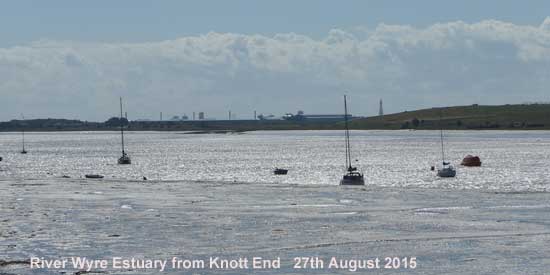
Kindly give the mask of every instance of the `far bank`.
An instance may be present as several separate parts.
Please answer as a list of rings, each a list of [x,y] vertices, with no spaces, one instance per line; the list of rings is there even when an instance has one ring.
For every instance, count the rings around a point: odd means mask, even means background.
[[[403,129],[432,130],[442,128],[448,130],[485,130],[489,129],[502,130],[550,130],[550,104],[523,104],[490,106],[474,104],[467,106],[442,107],[408,111],[380,116],[364,117],[351,117],[350,129],[365,130],[394,130]],[[339,130],[344,128],[343,115],[341,120],[336,119],[310,118],[306,116],[296,115],[291,117],[285,116],[279,119],[223,120],[174,120],[142,121],[122,119],[114,117],[104,122],[91,122],[87,121],[49,118],[45,119],[13,120],[5,122],[0,122],[0,131],[4,132],[31,131],[100,131],[119,130],[121,121],[127,131],[204,131],[208,132],[225,131],[237,132],[263,130]]]

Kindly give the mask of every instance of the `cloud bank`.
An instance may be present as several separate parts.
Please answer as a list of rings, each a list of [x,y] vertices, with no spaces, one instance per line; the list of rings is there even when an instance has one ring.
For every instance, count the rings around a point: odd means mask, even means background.
[[[202,35],[149,43],[88,43],[43,40],[11,48],[0,48],[0,120],[12,119],[23,112],[35,117],[61,117],[102,120],[117,113],[117,96],[124,96],[132,119],[156,117],[159,111],[176,115],[204,110],[210,116],[223,118],[229,109],[243,118],[251,118],[254,109],[261,113],[280,113],[302,109],[308,113],[341,113],[341,94],[348,93],[353,100],[351,108],[355,114],[376,114],[378,98],[384,98],[387,111],[399,111],[424,107],[478,103],[485,104],[518,103],[529,101],[550,101],[550,16],[538,26],[527,26],[491,20],[470,24],[461,21],[436,24],[423,28],[401,25],[379,25],[374,29],[359,28],[349,31],[333,29],[321,40],[290,32],[271,36],[213,32]]]

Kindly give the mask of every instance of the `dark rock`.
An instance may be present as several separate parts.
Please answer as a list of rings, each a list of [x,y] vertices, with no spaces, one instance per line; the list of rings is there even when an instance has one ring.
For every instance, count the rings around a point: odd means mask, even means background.
[[[28,260],[0,260],[0,267],[3,267],[11,265],[30,265],[30,259],[26,259]]]

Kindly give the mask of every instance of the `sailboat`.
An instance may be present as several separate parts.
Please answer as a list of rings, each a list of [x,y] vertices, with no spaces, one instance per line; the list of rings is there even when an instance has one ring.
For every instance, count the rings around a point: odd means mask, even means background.
[[[357,168],[352,166],[351,155],[350,138],[348,122],[347,101],[346,95],[344,95],[344,101],[345,113],[344,117],[345,121],[345,132],[346,154],[346,163],[347,173],[345,174],[340,182],[340,185],[365,185],[363,174],[357,171]]]
[[[118,160],[118,164],[131,164],[131,160],[130,158],[125,151],[124,140],[123,118],[122,101],[122,97],[120,97],[120,120],[119,118],[120,125],[121,137],[122,155]]]
[[[443,134],[442,117],[441,112],[440,115],[440,138],[441,142],[442,162],[442,167],[438,169],[437,174],[440,177],[444,177],[446,178],[451,177],[455,177],[456,175],[456,171],[452,165],[448,162],[445,161],[444,140]]]
[[[25,149],[25,134],[24,125],[22,127],[22,149],[20,153],[23,154],[27,154],[27,151]],[[22,118],[23,124],[24,124],[24,120],[25,120],[23,115],[22,114]]]

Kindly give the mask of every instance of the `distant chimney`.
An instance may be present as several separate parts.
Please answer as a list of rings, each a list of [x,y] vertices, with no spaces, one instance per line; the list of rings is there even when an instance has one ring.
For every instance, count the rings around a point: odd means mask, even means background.
[[[384,114],[383,107],[383,103],[382,99],[380,99],[379,106],[379,116],[383,116]]]

